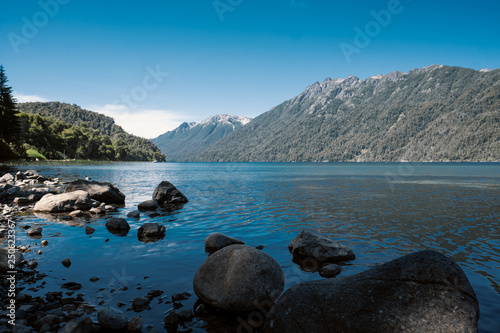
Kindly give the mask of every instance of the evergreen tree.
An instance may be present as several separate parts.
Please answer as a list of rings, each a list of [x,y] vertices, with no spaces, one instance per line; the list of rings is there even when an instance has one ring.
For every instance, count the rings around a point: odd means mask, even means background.
[[[19,120],[17,116],[18,110],[17,112],[16,101],[12,95],[12,88],[7,85],[8,80],[5,74],[5,71],[3,65],[0,65],[0,139],[3,139],[5,142],[17,144],[19,140],[20,129]]]

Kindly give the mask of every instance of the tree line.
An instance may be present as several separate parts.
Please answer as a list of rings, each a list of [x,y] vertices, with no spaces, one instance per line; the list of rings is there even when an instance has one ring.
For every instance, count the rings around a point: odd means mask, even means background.
[[[165,161],[165,155],[149,140],[129,134],[115,124],[113,119],[88,110],[84,110],[75,105],[57,102],[43,103],[27,103],[17,104],[12,95],[12,88],[8,86],[4,68],[0,64],[0,158],[56,159],[71,159],[121,161]]]

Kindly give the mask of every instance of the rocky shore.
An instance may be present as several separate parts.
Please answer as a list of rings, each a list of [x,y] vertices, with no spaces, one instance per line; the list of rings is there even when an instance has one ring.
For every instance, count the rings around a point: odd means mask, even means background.
[[[101,216],[106,219],[105,228],[114,235],[125,236],[130,232],[131,227],[125,218],[106,214],[119,212],[125,203],[125,195],[113,184],[82,179],[66,183],[60,179],[43,176],[33,170],[23,172],[9,173],[0,177],[0,257],[1,292],[0,332],[157,332],[150,323],[145,323],[139,313],[151,309],[152,302],[171,304],[171,309],[163,316],[164,328],[169,332],[190,332],[197,328],[203,328],[203,322],[221,323],[216,332],[419,332],[423,331],[476,332],[479,315],[479,307],[475,293],[460,266],[449,258],[434,251],[415,252],[354,275],[340,276],[343,264],[356,258],[352,249],[318,232],[306,229],[299,232],[287,247],[292,259],[304,272],[319,272],[322,280],[300,283],[285,291],[285,276],[279,263],[263,251],[264,246],[253,247],[238,239],[219,233],[208,234],[204,244],[207,257],[193,277],[194,296],[188,292],[179,292],[167,296],[163,290],[152,290],[131,300],[132,316],[120,308],[126,304],[110,306],[102,301],[95,305],[87,300],[80,283],[70,282],[63,284],[63,290],[50,291],[41,296],[32,296],[33,284],[43,285],[48,273],[37,270],[38,264],[36,259],[25,260],[24,255],[32,251],[31,246],[18,244],[10,247],[11,229],[17,233],[26,232],[27,236],[40,242],[39,256],[50,243],[45,239],[43,227],[34,225],[21,230],[22,214],[34,213],[50,220],[55,216],[65,220],[79,219],[83,216]],[[127,214],[128,219],[137,219],[143,214],[153,217],[179,209],[190,201],[172,184],[164,180],[156,187],[150,200],[140,203],[137,209]],[[144,243],[157,242],[165,237],[165,226],[155,222],[145,223],[137,229],[137,239]],[[192,308],[184,306],[183,302],[195,296],[199,298]],[[91,236],[96,230],[88,224],[84,232]],[[72,266],[71,257],[60,263],[65,267]],[[92,277],[88,283],[98,281],[100,277]],[[13,313],[15,317],[15,325],[10,321]]]

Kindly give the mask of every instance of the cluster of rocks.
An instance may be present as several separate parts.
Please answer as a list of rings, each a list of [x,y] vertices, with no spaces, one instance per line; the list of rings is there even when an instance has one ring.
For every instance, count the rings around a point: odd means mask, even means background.
[[[172,184],[167,181],[162,181],[156,188],[153,193],[151,200],[147,200],[142,202],[138,205],[138,210],[143,212],[150,211],[157,211],[158,209],[173,210],[180,209],[184,204],[188,202],[187,197]]]
[[[34,171],[0,176],[0,201],[1,223],[0,232],[7,232],[9,223],[15,220],[19,212],[32,209],[38,216],[65,220],[72,219],[92,214],[103,215],[109,212],[116,212],[118,207],[125,204],[125,195],[110,183],[87,180],[77,180],[66,185],[59,180],[43,177]],[[43,296],[34,297],[22,292],[16,296],[16,332],[91,332],[113,330],[132,332],[143,332],[142,317],[136,317],[129,320],[123,311],[115,308],[102,308],[97,313],[97,322],[95,317],[96,306],[84,301],[84,294],[73,294],[83,286],[79,283],[69,282],[62,286],[68,292],[50,292]],[[30,247],[18,246],[15,252],[17,268],[16,281],[20,283],[33,283],[43,279],[47,275],[36,270],[38,263],[35,259],[25,260],[22,253],[31,251]],[[178,205],[187,202],[187,198],[169,182],[162,182],[155,191],[153,196],[159,207],[177,209]],[[141,242],[154,242],[165,237],[166,226],[155,223],[146,223],[138,229],[137,236]],[[0,247],[0,275],[4,278],[0,284],[3,310],[11,302],[7,295],[8,282],[5,273],[12,269],[8,264],[8,250]],[[178,312],[177,321],[181,323],[192,317],[192,310],[183,308],[181,301],[192,295],[188,293],[171,295],[174,308]],[[106,228],[113,234],[126,235],[131,227],[124,218],[111,217],[106,219]],[[139,312],[149,308],[149,302],[163,292],[155,291],[145,297],[137,297],[133,300],[131,310]],[[32,226],[22,225],[29,237],[35,239],[42,239],[43,227],[36,225]],[[7,312],[1,311],[0,332],[10,332],[10,328],[5,320]],[[140,218],[140,211],[134,211],[127,214],[129,218]],[[84,231],[89,235],[95,232],[94,228],[87,224]],[[65,267],[71,267],[71,260],[67,258],[60,263]],[[38,291],[46,283],[42,281],[40,287],[33,287],[28,290]],[[44,240],[40,243],[43,247],[49,245],[48,241]],[[150,325],[145,328],[152,333],[156,332]]]
[[[266,332],[336,332],[340,331],[397,332],[445,331],[450,332],[476,332],[479,315],[479,309],[476,295],[462,269],[451,259],[437,252],[428,250],[410,254],[354,275],[330,279],[342,271],[337,264],[356,258],[351,249],[317,232],[303,229],[289,245],[294,261],[302,265],[306,262],[305,270],[316,272],[327,279],[299,283],[283,293],[284,279],[280,266],[269,256],[231,237],[218,233],[208,236],[205,241],[205,250],[211,254],[197,271],[193,281],[194,291],[201,301],[211,307],[234,312],[251,312],[248,318],[263,318],[257,328],[251,320],[242,324],[244,329],[252,331],[256,329]]]

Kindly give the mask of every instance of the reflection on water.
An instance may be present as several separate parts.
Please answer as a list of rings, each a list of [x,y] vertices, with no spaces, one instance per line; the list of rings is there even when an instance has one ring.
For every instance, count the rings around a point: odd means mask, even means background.
[[[334,239],[352,247],[357,259],[344,265],[342,275],[354,274],[372,266],[420,249],[433,249],[450,256],[460,264],[472,283],[480,302],[480,329],[484,332],[500,332],[498,313],[500,306],[500,237],[499,232],[500,164],[474,163],[440,164],[368,164],[186,163],[174,164],[131,163],[102,166],[37,167],[42,174],[67,180],[86,177],[114,183],[126,196],[126,206],[118,212],[107,215],[125,218],[127,213],[136,209],[138,203],[151,198],[154,189],[162,180],[168,180],[177,186],[191,201],[181,209],[152,218],[143,213],[139,219],[126,218],[132,228],[125,237],[116,237],[105,228],[106,217],[86,217],[69,221],[57,216],[30,216],[22,223],[43,225],[43,238],[51,240],[41,256],[35,255],[40,243],[19,235],[21,244],[27,241],[35,251],[25,255],[29,258],[39,258],[39,270],[49,274],[41,294],[57,288],[66,281],[74,281],[83,284],[82,292],[95,304],[114,305],[121,302],[129,307],[135,296],[146,296],[149,290],[160,289],[168,295],[180,292],[192,292],[192,278],[206,256],[204,252],[204,238],[212,232],[221,232],[243,240],[250,246],[265,245],[264,251],[277,260],[284,270],[287,288],[297,283],[320,278],[318,274],[305,272],[292,262],[287,246],[301,229],[307,227],[326,233]],[[149,243],[139,242],[137,234],[139,227],[148,222],[156,222],[166,226],[165,238]],[[151,302],[152,309],[141,313],[145,323],[152,323],[158,331],[163,330],[163,315],[172,308],[172,304]],[[210,325],[200,320],[190,324],[194,331],[206,331]],[[73,264],[67,269],[60,264],[64,258],[70,258]],[[197,299],[194,295],[182,304],[192,307]],[[87,224],[97,230],[91,236],[84,233]],[[99,282],[88,282],[92,276],[100,276]]]

